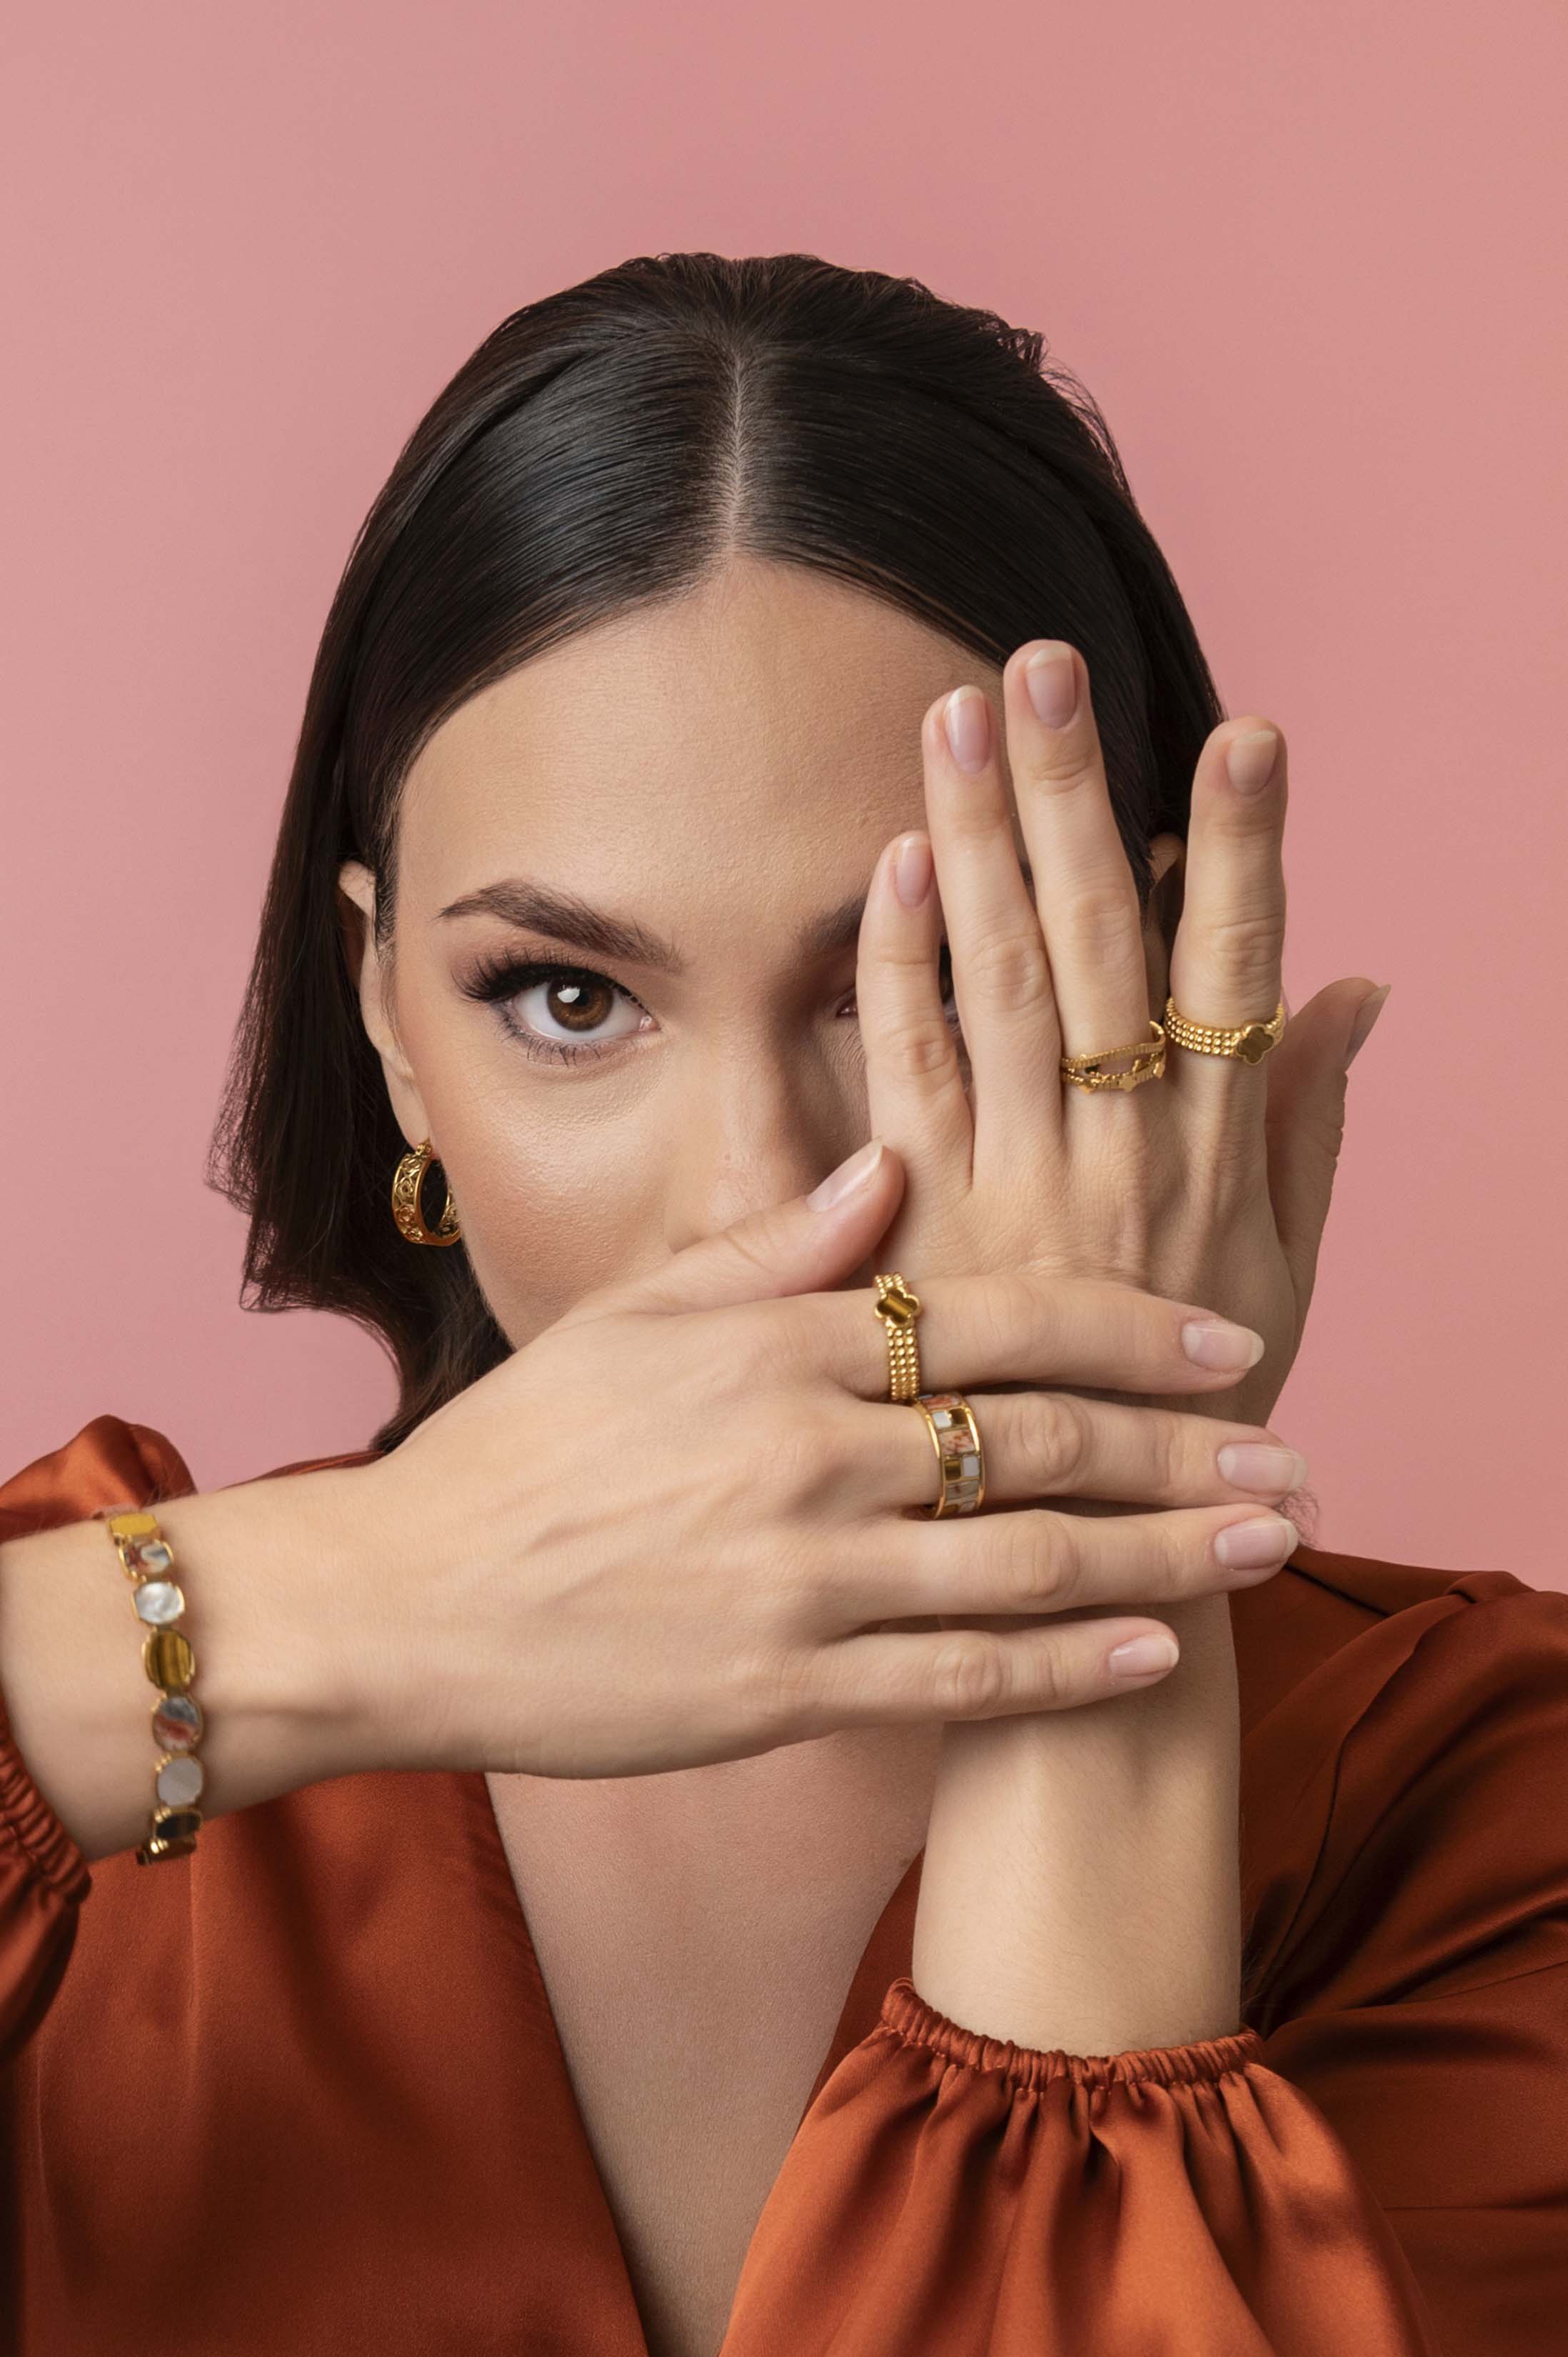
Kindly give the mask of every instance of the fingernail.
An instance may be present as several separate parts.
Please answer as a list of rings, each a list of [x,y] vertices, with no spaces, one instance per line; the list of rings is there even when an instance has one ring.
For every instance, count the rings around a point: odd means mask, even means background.
[[[1300,1544],[1299,1533],[1288,1517],[1275,1515],[1226,1526],[1216,1534],[1213,1544],[1215,1557],[1222,1564],[1234,1568],[1280,1567]]]
[[[1112,1674],[1119,1676],[1143,1676],[1169,1671],[1179,1658],[1179,1650],[1173,1637],[1147,1635],[1128,1641],[1112,1649],[1107,1658]]]
[[[1217,1451],[1217,1465],[1223,1478],[1232,1484],[1264,1494],[1283,1496],[1301,1487],[1309,1475],[1308,1460],[1293,1449],[1270,1444],[1227,1443]]]
[[[806,1199],[810,1206],[820,1211],[838,1204],[849,1194],[867,1184],[875,1172],[884,1151],[883,1140],[874,1139],[858,1150],[830,1173]]]
[[[1361,1003],[1349,1037],[1345,1060],[1347,1069],[1366,1040],[1391,988],[1389,984]]]
[[[961,768],[973,774],[984,767],[990,756],[991,736],[989,702],[978,688],[968,686],[958,688],[948,697],[944,711],[944,725],[950,751]]]
[[[1181,1328],[1181,1340],[1184,1352],[1197,1363],[1213,1370],[1244,1370],[1257,1363],[1265,1351],[1264,1340],[1252,1329],[1222,1321],[1188,1321]]]
[[[1033,707],[1041,724],[1055,728],[1065,727],[1072,719],[1077,709],[1078,694],[1076,662],[1070,649],[1058,648],[1048,652],[1043,651],[1029,658],[1026,667],[1026,681]]]
[[[922,906],[929,893],[933,875],[933,857],[929,839],[918,834],[904,837],[897,848],[894,866],[894,879],[897,894],[901,903],[912,910]]]
[[[1230,741],[1227,753],[1227,770],[1232,784],[1240,793],[1257,792],[1267,783],[1274,769],[1280,740],[1277,731],[1269,728],[1244,733]]]

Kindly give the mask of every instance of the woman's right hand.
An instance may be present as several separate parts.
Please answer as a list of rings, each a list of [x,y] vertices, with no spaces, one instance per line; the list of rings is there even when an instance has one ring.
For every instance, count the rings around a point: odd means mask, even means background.
[[[1182,1328],[1208,1312],[1110,1282],[1003,1274],[920,1281],[922,1385],[970,1393],[986,1453],[986,1507],[940,1523],[911,1512],[935,1496],[936,1464],[924,1418],[888,1402],[886,1354],[872,1287],[843,1289],[889,1223],[904,1178],[897,1157],[885,1149],[860,1183],[823,1208],[799,1197],[692,1246],[647,1277],[599,1290],[424,1422],[384,1461],[335,1477],[356,1487],[366,1618],[379,1622],[377,1718],[385,1764],[604,1779],[743,1757],[851,1726],[983,1717],[1072,1706],[1150,1684],[1108,1668],[1112,1647],[1163,1627],[1140,1607],[1196,1598],[1272,1577],[1298,1534],[1262,1504],[1298,1487],[1305,1468],[1286,1451],[1256,1489],[1227,1481],[1216,1456],[1227,1445],[1282,1447],[1261,1427],[1080,1396],[1079,1388],[1207,1395],[1239,1381],[1185,1354]],[[1259,1518],[1278,1524],[1276,1561],[1262,1569],[1228,1569],[1212,1552],[1218,1532]],[[1014,1634],[940,1627],[940,1615],[1060,1615]],[[1093,1515],[1036,1503],[1048,1498],[1138,1501],[1150,1512]]]
[[[162,1501],[156,1509],[188,1599],[209,1819],[348,1772],[429,1767],[613,1778],[741,1757],[850,1727],[986,1717],[1074,1706],[1119,1691],[1105,1655],[1125,1636],[1157,1629],[1156,1609],[1270,1575],[1226,1571],[1209,1551],[1219,1529],[1254,1518],[1246,1501],[1287,1496],[1302,1477],[1287,1456],[1256,1491],[1232,1486],[1215,1460],[1227,1443],[1271,1444],[1270,1433],[1202,1415],[1082,1396],[1079,1389],[1208,1394],[1238,1381],[1184,1356],[1181,1326],[1208,1313],[1110,1282],[1028,1274],[909,1278],[927,1306],[919,1328],[925,1387],[970,1391],[987,1454],[987,1504],[978,1515],[933,1522],[912,1511],[935,1494],[935,1463],[923,1418],[888,1403],[886,1351],[867,1276],[905,1183],[892,1150],[825,1208],[797,1198],[701,1242],[638,1280],[596,1292],[371,1465],[328,1465]],[[14,1740],[40,1791],[90,1861],[132,1846],[148,1823],[148,1690],[119,1566],[100,1525],[79,1521],[0,1543],[0,1679]],[[1020,1617],[1019,1630],[940,1625],[985,1614]]]

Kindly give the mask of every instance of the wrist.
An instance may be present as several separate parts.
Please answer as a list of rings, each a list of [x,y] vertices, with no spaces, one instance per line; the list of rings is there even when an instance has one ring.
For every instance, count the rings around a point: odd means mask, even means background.
[[[389,1654],[373,1610],[374,1550],[360,1468],[338,1468],[307,1474],[277,1476],[162,1503],[156,1510],[172,1547],[188,1604],[186,1621],[197,1659],[195,1690],[206,1720],[207,1813],[245,1806],[315,1781],[387,1764],[385,1692]]]
[[[1174,2046],[1234,2031],[1240,2018],[1239,1782],[1240,1724],[1227,1597],[1149,1608],[1176,1631],[1184,1651],[1175,1670],[1151,1688],[1077,1708],[951,1723],[945,1727],[918,1900],[911,1977],[927,2001],[965,2026],[1035,2047],[1092,2054]]]

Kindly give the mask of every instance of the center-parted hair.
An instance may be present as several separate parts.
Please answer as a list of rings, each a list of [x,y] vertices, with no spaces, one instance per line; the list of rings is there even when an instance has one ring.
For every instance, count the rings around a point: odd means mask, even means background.
[[[242,1299],[254,1309],[313,1307],[346,1313],[381,1340],[398,1370],[400,1404],[371,1443],[383,1451],[510,1352],[462,1249],[419,1252],[402,1241],[389,1211],[392,1172],[405,1149],[349,972],[337,871],[350,857],[372,869],[382,943],[395,924],[398,802],[403,779],[431,734],[474,692],[577,631],[695,590],[734,554],[801,565],[849,583],[1000,665],[1028,638],[1068,639],[1087,660],[1117,825],[1145,909],[1154,836],[1187,834],[1192,775],[1203,742],[1225,715],[1174,578],[1135,504],[1108,426],[1086,389],[1046,355],[1045,337],[939,297],[920,283],[795,254],[745,258],[683,253],[636,258],[517,310],[479,346],[420,421],[357,536],[323,630],[209,1164],[209,1181],[250,1217]]]

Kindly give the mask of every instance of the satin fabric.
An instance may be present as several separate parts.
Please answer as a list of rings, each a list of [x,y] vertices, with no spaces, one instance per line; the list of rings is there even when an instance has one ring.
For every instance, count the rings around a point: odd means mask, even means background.
[[[1230,1598],[1240,1673],[1248,1999],[1235,2034],[1181,2047],[1087,2058],[999,2042],[927,2006],[909,1979],[918,1857],[877,1921],[746,2256],[721,2357],[1561,2357],[1568,2341],[1568,1598],[1493,1568],[1457,1575],[1303,1548],[1273,1580]],[[141,2357],[171,2342],[208,2357],[648,2357],[631,2285],[584,2129],[482,1774],[432,1772],[345,1777],[209,1823],[189,1861],[143,1870],[129,1852],[88,1866],[43,1799],[0,1717],[0,2323],[15,2357]],[[162,1435],[107,1415],[0,1488],[0,1539],[193,1487],[180,1455]]]

